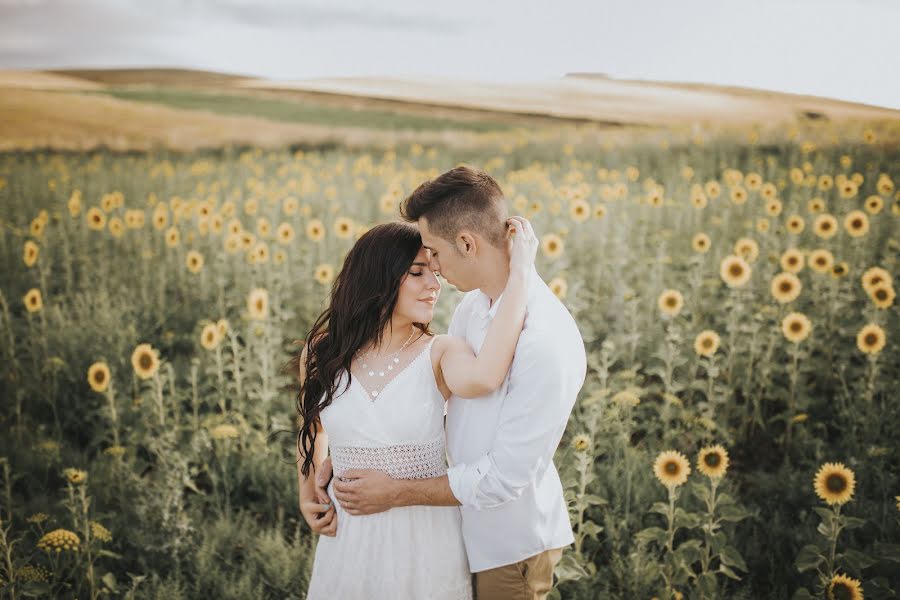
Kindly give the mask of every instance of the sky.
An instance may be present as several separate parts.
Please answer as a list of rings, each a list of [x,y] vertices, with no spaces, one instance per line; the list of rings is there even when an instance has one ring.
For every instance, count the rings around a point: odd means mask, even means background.
[[[572,72],[604,73],[615,78],[714,83],[822,96],[900,109],[900,45],[896,43],[900,11],[899,0],[561,0],[538,2],[531,0],[383,0],[376,2],[365,0],[0,0],[0,68],[123,67],[186,67],[283,79],[300,79],[363,76],[439,77],[474,81],[525,82],[555,79]]]

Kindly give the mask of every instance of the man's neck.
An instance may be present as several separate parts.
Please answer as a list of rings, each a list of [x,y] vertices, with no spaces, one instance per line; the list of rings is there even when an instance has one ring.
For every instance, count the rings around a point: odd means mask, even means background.
[[[492,261],[485,265],[484,276],[479,287],[483,293],[489,297],[491,306],[499,298],[506,286],[509,275],[509,257],[504,254],[497,253],[496,260]]]

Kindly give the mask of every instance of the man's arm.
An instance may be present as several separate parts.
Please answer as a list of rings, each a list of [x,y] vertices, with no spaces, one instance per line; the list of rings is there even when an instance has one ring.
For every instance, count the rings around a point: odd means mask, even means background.
[[[437,506],[457,506],[461,504],[453,494],[446,475],[434,478],[411,480],[394,479],[379,470],[348,470],[343,474],[343,479],[354,479],[350,481],[335,480],[334,487],[335,496],[345,511],[352,515],[372,514],[382,512],[394,507],[420,505]]]
[[[576,354],[558,346],[545,334],[530,337],[519,347],[491,449],[479,458],[467,464],[458,464],[447,470],[448,482],[453,494],[463,506],[479,509],[496,507],[518,498],[530,486],[540,479],[551,463],[567,423],[578,392],[584,380],[584,357],[583,350]],[[573,373],[571,367],[580,362],[581,371]]]

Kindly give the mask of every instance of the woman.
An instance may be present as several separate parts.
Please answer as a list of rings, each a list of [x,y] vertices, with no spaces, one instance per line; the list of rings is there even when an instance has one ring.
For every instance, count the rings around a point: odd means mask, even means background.
[[[525,316],[526,280],[535,258],[537,241],[529,223],[521,217],[509,218],[510,277],[480,353],[476,357],[463,339],[445,335],[435,336],[428,327],[441,286],[415,226],[404,223],[379,224],[361,237],[350,251],[332,288],[330,305],[317,320],[297,361],[301,384],[297,407],[302,419],[298,443],[301,512],[314,531],[321,531],[307,598],[348,599],[406,598],[471,599],[471,580],[462,539],[458,507],[407,506],[363,517],[351,515],[330,499],[315,497],[315,470],[330,451],[335,477],[352,468],[375,468],[398,478],[436,477],[446,472],[443,421],[445,400],[452,394],[466,398],[478,397],[498,388],[506,377]]]

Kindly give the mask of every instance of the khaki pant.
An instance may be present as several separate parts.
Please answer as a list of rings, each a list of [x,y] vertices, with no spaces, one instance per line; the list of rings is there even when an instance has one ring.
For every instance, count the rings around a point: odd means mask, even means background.
[[[552,587],[554,569],[562,556],[563,548],[548,550],[513,564],[503,566],[476,573],[474,586],[476,600],[545,600]]]

